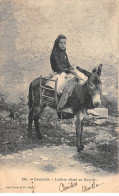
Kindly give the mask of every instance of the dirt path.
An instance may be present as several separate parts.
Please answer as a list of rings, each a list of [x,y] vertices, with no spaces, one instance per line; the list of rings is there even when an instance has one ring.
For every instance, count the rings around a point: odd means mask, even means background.
[[[97,173],[101,175],[116,173],[118,169],[118,165],[117,132],[117,118],[111,116],[107,119],[96,120],[86,117],[83,136],[83,142],[85,147],[83,151],[77,154],[75,145],[76,141],[75,127],[72,120],[68,120],[58,121],[54,120],[54,116],[46,118],[46,113],[48,116],[48,111],[51,111],[47,108],[41,121],[41,130],[43,138],[42,142],[37,139],[35,131],[33,133],[33,140],[28,139],[27,132],[27,114],[24,114],[26,110],[19,106],[19,110],[15,114],[15,119],[11,119],[11,117],[6,117],[10,112],[5,113],[5,112],[0,113],[1,117],[0,123],[1,129],[0,147],[1,157],[1,166],[5,165],[9,167],[15,167],[19,168],[26,167],[33,167],[45,172],[57,172],[61,170],[68,171],[68,170],[77,171],[83,171],[87,173]],[[17,115],[21,113],[23,115]]]

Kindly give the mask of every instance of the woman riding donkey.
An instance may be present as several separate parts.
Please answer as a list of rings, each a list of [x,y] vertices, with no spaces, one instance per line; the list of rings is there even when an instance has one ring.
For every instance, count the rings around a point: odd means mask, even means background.
[[[62,91],[65,98],[65,102],[66,100],[66,95],[68,98],[67,89],[70,91],[69,87],[67,83],[69,81],[75,77],[76,75],[75,71],[74,73],[74,69],[70,64],[66,51],[66,36],[62,35],[59,35],[55,41],[51,54],[50,58],[51,66],[51,67],[54,72],[52,79],[52,80],[56,80],[58,77],[57,92],[58,94],[62,94]],[[65,103],[61,99],[58,109],[63,107]],[[47,85],[53,88],[54,86],[54,84],[51,80]],[[66,91],[64,93],[64,87]],[[69,85],[71,86],[71,82]]]

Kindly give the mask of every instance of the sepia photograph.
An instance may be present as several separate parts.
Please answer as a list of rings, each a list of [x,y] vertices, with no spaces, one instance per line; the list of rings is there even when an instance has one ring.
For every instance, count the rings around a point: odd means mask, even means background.
[[[119,193],[119,177],[118,173],[119,163],[118,156],[119,152],[118,133],[119,135],[118,84],[119,48],[119,0],[29,0],[0,0],[0,193]]]

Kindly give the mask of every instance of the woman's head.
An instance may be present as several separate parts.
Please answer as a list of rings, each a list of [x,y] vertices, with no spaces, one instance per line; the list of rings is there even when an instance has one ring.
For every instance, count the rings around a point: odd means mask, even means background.
[[[60,34],[55,41],[54,46],[53,48],[56,49],[59,47],[61,50],[65,50],[66,48],[66,36],[65,36],[61,34]]]
[[[66,39],[65,38],[61,38],[59,41],[59,44],[58,45],[61,50],[65,50],[66,48]]]

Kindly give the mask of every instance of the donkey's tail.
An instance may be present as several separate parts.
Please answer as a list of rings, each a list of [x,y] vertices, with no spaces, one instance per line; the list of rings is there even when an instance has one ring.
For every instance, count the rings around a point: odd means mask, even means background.
[[[32,84],[30,84],[29,89],[28,104],[29,108],[33,107],[32,106],[33,101],[32,98]]]

